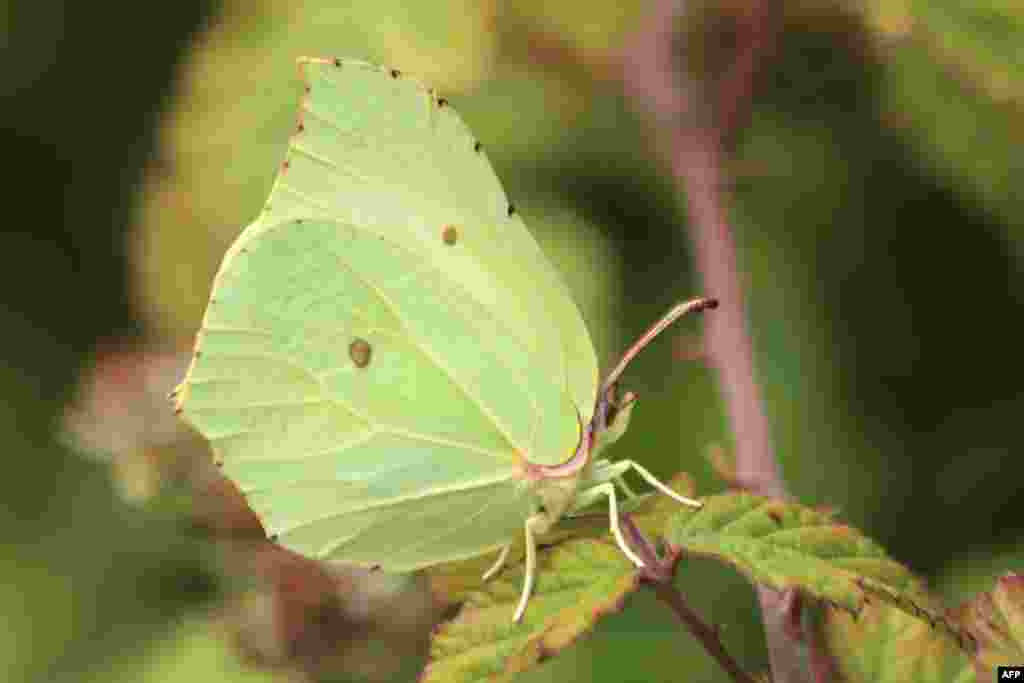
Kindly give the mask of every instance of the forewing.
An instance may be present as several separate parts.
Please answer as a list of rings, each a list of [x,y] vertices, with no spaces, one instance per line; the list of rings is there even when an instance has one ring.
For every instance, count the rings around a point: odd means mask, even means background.
[[[525,450],[531,462],[556,465],[573,455],[578,438],[576,418],[562,419],[565,412],[578,412],[584,425],[591,419],[598,375],[593,348],[580,314],[565,285],[512,208],[480,144],[450,106],[420,84],[400,73],[353,61],[302,60],[301,64],[307,88],[299,128],[290,145],[289,154],[262,216],[240,241],[241,245],[283,219],[325,217],[388,237],[446,276],[462,293],[498,320],[535,372],[525,379],[536,402],[543,407],[544,419]],[[495,345],[495,338],[472,339],[473,346]],[[569,400],[572,411],[559,404]]]

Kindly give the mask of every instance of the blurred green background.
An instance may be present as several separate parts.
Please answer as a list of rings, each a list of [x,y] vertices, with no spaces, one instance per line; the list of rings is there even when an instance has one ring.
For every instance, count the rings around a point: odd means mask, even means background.
[[[7,226],[0,234],[2,432],[9,469],[3,478],[0,596],[8,636],[0,646],[3,680],[411,680],[419,664],[428,612],[414,591],[342,574],[295,608],[311,569],[280,558],[252,563],[251,547],[210,543],[210,529],[235,538],[259,536],[257,526],[209,491],[202,444],[176,424],[165,396],[182,372],[221,255],[242,227],[258,214],[284,151],[300,92],[294,58],[306,54],[356,57],[395,66],[441,89],[483,142],[517,208],[572,287],[605,366],[671,302],[702,292],[688,243],[683,195],[673,184],[646,115],[624,98],[609,66],[650,7],[616,0],[375,2],[235,0],[111,6],[10,0],[3,25],[1,134],[9,173]],[[988,586],[992,576],[1024,565],[1023,467],[1019,455],[1024,365],[1018,324],[1024,309],[1024,202],[1016,190],[1024,178],[1024,9],[1011,1],[875,0],[859,4],[787,2],[776,52],[759,73],[752,116],[729,165],[735,197],[733,216],[761,382],[786,483],[798,501],[838,507],[843,519],[866,530],[953,602]],[[664,476],[681,469],[693,473],[703,494],[723,488],[704,456],[715,444],[731,449],[723,408],[709,372],[697,361],[699,327],[693,321],[676,328],[635,362],[624,384],[642,397],[629,434],[617,448]],[[528,676],[527,680],[726,680],[651,596],[641,593],[590,637]],[[763,668],[767,660],[750,588],[728,570],[696,560],[682,566],[680,584],[747,667]],[[696,3],[681,32],[693,46],[687,68],[700,79],[709,76],[721,21],[743,3]]]

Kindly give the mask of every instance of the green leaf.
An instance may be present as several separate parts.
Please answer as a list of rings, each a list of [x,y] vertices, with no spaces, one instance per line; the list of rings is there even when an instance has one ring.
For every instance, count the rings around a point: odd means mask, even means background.
[[[913,48],[927,50],[932,60],[947,67],[952,74],[998,102],[1019,99],[1024,81],[1024,49],[1019,37],[1024,28],[1024,12],[1019,4],[998,0],[978,0],[968,3],[956,3],[945,0],[892,0],[882,3],[867,3],[867,17],[869,26],[891,40],[910,42]]]
[[[998,579],[992,592],[978,594],[974,600],[960,607],[955,614],[966,631],[977,642],[974,657],[975,668],[979,680],[994,680],[994,670],[997,665],[1019,664],[1024,661],[1024,574],[1010,572]]]
[[[952,637],[903,611],[878,602],[866,604],[857,617],[845,611],[827,607],[822,625],[823,632],[838,673],[846,683],[870,682],[875,683],[902,683],[909,681],[924,683],[960,683],[975,680],[969,659]]]
[[[853,528],[835,522],[830,514],[793,503],[742,493],[713,496],[705,499],[705,507],[699,510],[680,509],[667,524],[666,537],[669,543],[693,554],[714,558],[732,565],[754,582],[777,589],[797,588],[816,598],[857,614],[873,596],[941,627],[959,640],[964,639],[956,626],[947,621],[916,578],[904,567],[888,557],[880,546]]]
[[[670,519],[684,507],[667,496],[655,493],[644,496],[630,515],[637,527],[651,540],[660,537]],[[667,483],[668,487],[683,496],[691,498],[696,497],[696,486],[692,477],[684,472],[678,472]]]
[[[421,678],[423,682],[467,683],[472,681],[499,680],[528,669],[567,646],[593,627],[601,616],[619,610],[626,595],[638,587],[638,577],[632,565],[612,542],[598,539],[572,539],[559,544],[539,555],[539,569],[535,590],[521,624],[513,623],[512,616],[522,586],[523,574],[521,565],[506,570],[471,595],[454,619],[442,625],[433,637],[429,662]]]
[[[1009,226],[1018,226],[1024,203],[1017,189],[1024,175],[1015,152],[1024,81],[1024,49],[1020,37],[1024,16],[1021,4],[995,0],[961,3],[944,0],[891,0],[869,3],[868,24],[884,38],[886,59],[882,107],[895,114],[890,120],[904,130],[926,164],[956,183],[958,194],[966,190]],[[1015,247],[1019,231],[1010,228],[1008,236]],[[1018,245],[1018,258],[1024,257]]]

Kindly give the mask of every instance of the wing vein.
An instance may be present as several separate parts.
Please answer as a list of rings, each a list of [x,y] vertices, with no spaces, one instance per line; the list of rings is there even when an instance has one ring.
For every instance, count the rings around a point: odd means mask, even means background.
[[[330,206],[314,199],[310,196],[296,189],[284,181],[282,175],[274,188],[275,192],[271,196],[271,200],[275,199],[274,195],[279,189],[296,197],[303,202],[325,213],[330,213]],[[271,215],[270,208],[273,204],[269,204],[264,209],[259,218],[261,220],[270,215]],[[276,225],[266,225],[265,230],[273,229]]]
[[[435,487],[424,491],[381,499],[335,511],[329,514],[325,515],[296,524],[291,527],[277,529],[275,533],[283,535],[310,525],[338,518],[347,515],[379,509],[385,509],[411,502],[433,497],[450,495],[475,489],[479,489],[506,483],[515,476],[511,470],[498,477],[477,480],[443,488]],[[254,489],[246,492],[250,494],[282,488],[278,485],[264,489]]]
[[[337,163],[332,159],[318,154],[296,143],[292,143],[291,148],[292,152],[296,153],[320,164],[332,170],[337,170],[339,167]]]
[[[485,406],[478,396],[471,392],[467,386],[456,378],[451,369],[439,358],[434,354],[428,351],[420,341],[410,334],[409,339],[412,346],[418,350],[451,381],[454,386],[469,399],[478,410],[490,420],[513,448],[522,447],[512,436],[507,427],[490,409]],[[344,259],[340,259],[339,264],[377,296],[382,305],[388,309],[409,333],[409,326],[403,311],[374,283],[364,277]],[[351,226],[357,230],[361,229],[357,226]]]
[[[400,557],[403,553],[420,548],[428,544],[437,542],[463,530],[471,526],[473,522],[498,503],[502,499],[497,496],[492,496],[476,511],[470,515],[459,520],[456,524],[433,536],[417,540],[416,542],[409,544],[397,551],[393,553],[395,557]]]
[[[359,431],[355,437],[351,439],[321,450],[304,453],[296,457],[289,458],[275,457],[267,458],[262,456],[250,457],[240,457],[236,456],[224,459],[229,461],[234,465],[256,462],[263,464],[286,464],[299,462],[310,459],[332,455],[338,451],[342,451],[359,446],[369,441],[380,432],[372,429]],[[218,440],[248,433],[259,433],[261,430],[244,430],[244,431],[214,438],[210,440]]]

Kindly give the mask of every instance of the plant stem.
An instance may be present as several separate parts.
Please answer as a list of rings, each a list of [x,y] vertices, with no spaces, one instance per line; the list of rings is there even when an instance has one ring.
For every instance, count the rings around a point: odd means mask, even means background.
[[[696,638],[700,641],[705,649],[731,677],[736,683],[755,683],[755,679],[739,667],[738,663],[728,654],[721,641],[717,629],[713,628],[704,622],[696,612],[692,610],[686,602],[681,593],[672,582],[653,581],[647,583],[653,590],[656,596],[671,609]]]
[[[717,88],[687,80],[678,59],[678,24],[684,5],[678,0],[657,0],[650,18],[624,53],[624,85],[629,95],[652,115],[664,140],[673,174],[686,193],[690,217],[689,236],[695,247],[697,267],[703,278],[705,294],[720,300],[719,309],[706,319],[707,358],[717,374],[734,435],[737,478],[749,489],[766,496],[786,496],[773,453],[768,420],[763,407],[754,367],[752,346],[747,330],[743,293],[737,267],[736,250],[728,215],[730,199],[723,180],[723,140],[731,136],[748,106],[756,62],[771,43],[760,23],[768,23],[768,0],[753,3],[738,28],[736,56]],[[699,111],[709,104],[716,125],[711,125]],[[715,119],[720,111],[725,120]]]
[[[768,418],[763,408],[754,368],[752,345],[747,331],[742,290],[737,271],[735,246],[728,220],[721,173],[721,150],[716,136],[692,128],[673,131],[673,170],[687,188],[691,225],[691,238],[695,245],[697,266],[703,277],[706,291],[720,301],[719,309],[705,320],[707,358],[718,374],[719,384],[734,432],[735,444],[736,477],[747,488],[756,493],[772,497],[784,497],[786,493],[773,453]]]
[[[645,563],[645,567],[639,571],[643,583],[651,588],[659,599],[665,603],[709,653],[730,676],[737,683],[755,683],[753,677],[742,669],[737,662],[725,649],[717,629],[709,625],[687,604],[685,599],[674,583],[674,570],[680,556],[678,552],[664,558],[659,558],[655,550],[627,514],[621,517],[622,528],[626,531],[631,546],[637,550]]]
[[[779,6],[772,0],[755,0],[733,16],[736,41],[729,67],[717,83],[712,76],[700,84],[687,79],[685,69],[679,66],[679,20],[685,9],[682,0],[655,0],[653,11],[623,54],[623,82],[628,94],[650,111],[662,134],[673,173],[686,192],[690,216],[690,236],[696,248],[696,261],[705,283],[705,294],[721,300],[718,312],[706,320],[706,348],[710,365],[716,370],[735,440],[736,479],[746,488],[766,496],[785,497],[786,492],[773,452],[768,419],[763,407],[754,369],[752,344],[747,331],[742,288],[738,274],[735,244],[728,216],[729,197],[724,184],[723,141],[733,137],[750,105],[754,74],[773,43]],[[784,683],[808,683],[811,677],[803,663],[802,645],[787,635],[785,625],[790,618],[794,595],[757,587],[774,680]]]

